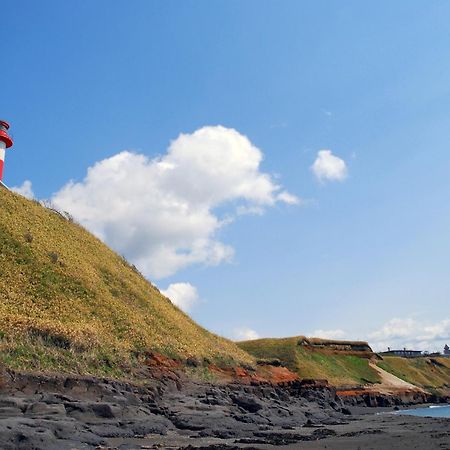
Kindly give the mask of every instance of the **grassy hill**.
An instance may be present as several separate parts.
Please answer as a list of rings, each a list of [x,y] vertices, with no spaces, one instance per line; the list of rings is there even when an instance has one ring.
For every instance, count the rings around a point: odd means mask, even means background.
[[[379,377],[375,370],[370,367],[368,363],[372,353],[367,343],[361,342],[323,340],[319,339],[309,339],[301,336],[287,338],[275,339],[270,338],[239,342],[238,345],[243,349],[260,360],[278,360],[284,365],[296,373],[302,378],[326,379],[332,384],[336,386],[362,385],[370,383],[376,383],[380,381]]]
[[[374,355],[367,343],[356,341],[336,341],[299,336],[295,337],[275,339],[270,338],[239,342],[239,346],[259,360],[264,361],[278,360],[282,364],[298,374],[302,378],[326,379],[333,385],[337,387],[359,386],[376,384],[381,381],[377,372],[369,365],[369,361]],[[378,366],[401,379],[424,389],[430,392],[442,395],[450,395],[450,358],[436,357],[410,358],[390,357],[385,357],[381,360],[374,359]]]
[[[438,357],[410,358],[410,359],[398,357],[384,356],[382,361],[378,361],[378,366],[404,380],[431,392],[444,393],[450,396],[450,358]]]
[[[254,364],[255,359],[270,362],[276,359],[303,378],[327,379],[336,386],[358,385],[379,382],[378,374],[367,364],[372,352],[366,343],[309,339],[302,336],[280,339],[264,339],[235,343],[212,334],[195,323],[165,297],[132,266],[77,224],[35,202],[27,200],[4,189],[0,189],[0,362],[10,368],[48,372],[61,372],[128,377],[144,362],[149,352],[157,352],[174,359],[185,360],[190,357],[222,366]],[[382,368],[407,381],[430,390],[446,390],[450,384],[450,358],[424,358],[411,360],[387,356],[379,364]]]
[[[174,358],[196,357],[220,364],[252,363],[252,358],[233,343],[210,333],[196,324],[139,274],[136,269],[81,227],[71,221],[35,202],[27,200],[4,189],[0,189],[0,362],[12,368],[121,376],[128,373],[152,350]]]

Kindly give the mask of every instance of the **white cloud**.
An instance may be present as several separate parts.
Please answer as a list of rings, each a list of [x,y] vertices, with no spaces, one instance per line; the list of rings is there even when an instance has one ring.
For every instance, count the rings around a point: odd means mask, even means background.
[[[422,333],[419,337],[419,339],[428,340],[446,340],[450,339],[450,319],[445,319],[435,324],[430,324],[423,326]]]
[[[387,347],[407,348],[432,351],[442,351],[444,345],[450,341],[450,319],[448,318],[432,323],[410,318],[393,318],[383,325],[382,327],[368,335],[369,341],[373,344],[373,348],[377,351],[387,350]]]
[[[230,223],[237,214],[261,212],[278,202],[297,205],[301,200],[282,189],[274,180],[272,175],[260,171],[263,154],[249,139],[235,130],[218,126],[202,127],[191,134],[182,134],[171,143],[166,154],[156,159],[150,159],[144,155],[125,151],[103,160],[90,167],[84,180],[78,183],[70,182],[52,197],[52,202],[57,208],[69,212],[75,219],[134,263],[147,277],[160,278],[171,275],[183,268],[196,263],[215,265],[232,258],[234,249],[218,240],[217,233],[221,228]],[[225,218],[219,217],[216,209],[225,205],[233,207]]]
[[[294,205],[298,205],[302,202],[301,201],[297,196],[293,195],[286,191],[283,191],[276,196],[277,200],[281,201],[287,204]]]
[[[174,283],[169,285],[167,289],[161,291],[162,294],[170,299],[172,302],[174,304],[186,312],[190,311],[194,305],[198,302],[199,298],[198,292],[196,288],[189,283]]]
[[[313,332],[312,336],[324,339],[341,339],[345,337],[346,335],[345,331],[344,331],[340,329],[330,330],[326,330],[318,329]]]
[[[347,176],[348,171],[346,164],[344,160],[334,155],[331,150],[320,150],[317,155],[316,159],[311,167],[312,171],[318,180],[322,182],[327,181],[343,181]]]
[[[11,190],[29,199],[35,199],[34,194],[32,189],[32,185],[31,181],[27,180],[25,180],[21,186],[15,186],[11,188]]]
[[[375,340],[386,339],[395,339],[404,338],[413,335],[417,331],[416,326],[416,321],[410,318],[394,318],[390,320],[379,329],[369,334],[370,338]]]
[[[239,341],[244,340],[250,340],[259,339],[259,334],[254,330],[250,328],[246,327],[239,327],[241,328],[236,328],[233,332],[233,336],[235,340]]]

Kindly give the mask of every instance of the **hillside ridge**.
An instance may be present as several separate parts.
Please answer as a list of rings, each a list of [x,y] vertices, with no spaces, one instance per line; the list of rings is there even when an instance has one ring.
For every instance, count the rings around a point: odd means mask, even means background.
[[[201,365],[203,362],[221,365],[252,364],[254,360],[232,342],[209,332],[194,322],[190,317],[175,306],[165,297],[130,264],[82,227],[63,215],[5,189],[0,189],[0,263],[2,270],[0,281],[0,362],[12,369],[65,372],[100,375],[124,376],[144,361],[149,353],[156,352],[176,360],[190,359]]]
[[[325,379],[338,389],[345,390],[361,389],[380,391],[387,391],[389,387],[399,390],[407,390],[414,386],[417,391],[430,393],[445,397],[450,395],[450,358],[437,357],[404,358],[388,356],[381,356],[373,351],[368,343],[364,341],[342,341],[329,339],[311,338],[303,336],[296,336],[284,338],[267,338],[237,342],[240,347],[255,357],[258,363],[265,361],[275,363],[287,367],[301,378]],[[401,380],[394,384],[394,379]],[[392,376],[385,376],[385,372]]]

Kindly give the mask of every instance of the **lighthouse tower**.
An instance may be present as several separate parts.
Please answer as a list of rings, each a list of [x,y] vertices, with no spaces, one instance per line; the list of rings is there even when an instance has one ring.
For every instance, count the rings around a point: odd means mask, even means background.
[[[13,143],[12,138],[8,135],[9,125],[6,121],[0,120],[0,186],[3,185],[2,181],[5,156],[5,149],[12,147]]]

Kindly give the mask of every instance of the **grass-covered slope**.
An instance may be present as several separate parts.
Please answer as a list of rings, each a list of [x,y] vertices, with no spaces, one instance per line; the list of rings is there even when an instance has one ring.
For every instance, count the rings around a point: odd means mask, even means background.
[[[450,358],[440,357],[407,358],[384,356],[382,361],[378,361],[378,366],[403,380],[423,388],[428,391],[441,393],[445,392],[450,396]]]
[[[49,371],[119,375],[126,374],[147,352],[155,351],[171,357],[185,358],[191,356],[216,362],[251,362],[251,357],[231,342],[210,333],[196,324],[185,314],[177,308],[122,258],[81,227],[35,202],[27,200],[4,189],[0,190],[0,362],[13,368]]]
[[[316,339],[308,339],[302,336],[274,339],[262,339],[239,342],[238,345],[258,359],[265,360],[277,359],[284,365],[298,374],[301,378],[326,379],[335,386],[364,385],[370,383],[376,383],[380,381],[379,377],[375,370],[370,367],[366,347],[370,349],[366,343],[343,341],[336,346],[337,341],[331,341]],[[357,356],[358,352],[353,347],[361,348],[360,352],[361,356]],[[342,346],[343,350],[338,349]]]

